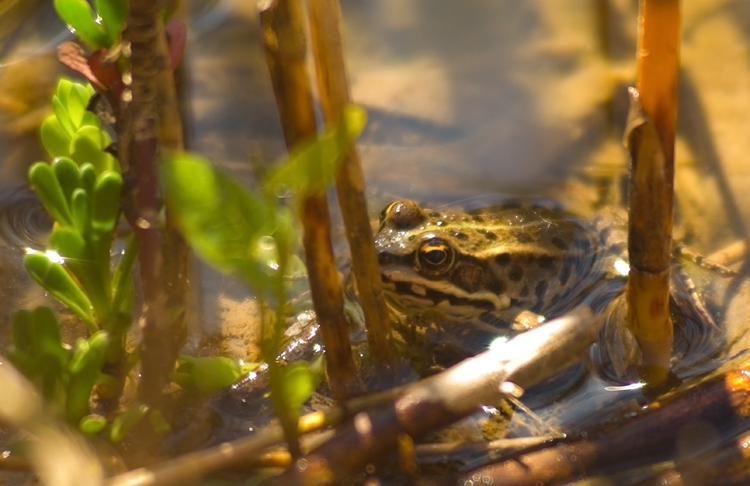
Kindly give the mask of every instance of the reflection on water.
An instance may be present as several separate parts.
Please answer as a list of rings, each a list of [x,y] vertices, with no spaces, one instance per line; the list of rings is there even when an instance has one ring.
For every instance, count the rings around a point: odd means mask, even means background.
[[[47,237],[52,227],[53,221],[35,195],[27,190],[18,190],[4,196],[0,195],[0,246],[22,253],[24,249],[29,248],[40,250],[45,247]]]

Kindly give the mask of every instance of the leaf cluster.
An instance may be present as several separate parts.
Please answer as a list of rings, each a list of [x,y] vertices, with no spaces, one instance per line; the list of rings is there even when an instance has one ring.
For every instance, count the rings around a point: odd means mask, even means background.
[[[126,22],[129,10],[129,0],[94,0],[95,12],[86,0],[54,0],[54,7],[59,17],[68,25],[69,29],[89,47],[94,50],[111,48],[118,43]]]
[[[111,142],[98,119],[85,109],[92,92],[90,87],[62,79],[53,100],[54,114],[42,125],[42,139],[45,147],[54,158],[52,163],[36,162],[29,170],[29,183],[55,222],[45,251],[27,250],[24,265],[29,275],[50,294],[64,304],[87,325],[90,337],[79,339],[72,349],[61,342],[59,324],[53,312],[44,306],[32,311],[23,310],[16,312],[12,319],[14,346],[10,356],[15,365],[38,385],[43,394],[69,420],[76,423],[88,413],[90,398],[95,385],[100,383],[100,396],[116,396],[122,388],[121,380],[131,363],[126,359],[125,334],[132,321],[131,313],[134,291],[131,272],[137,250],[134,238],[130,239],[114,271],[111,270],[111,249],[119,215],[119,203],[122,181],[116,159],[102,150]],[[106,362],[115,365],[117,378],[101,373]]]
[[[88,339],[79,338],[72,349],[64,345],[61,340],[59,323],[53,311],[46,307],[38,307],[32,311],[20,310],[13,313],[11,323],[14,347],[8,351],[8,356],[17,368],[36,385],[49,405],[72,423],[78,423],[89,411],[89,401],[92,389],[96,384],[105,382],[106,378],[100,371],[105,361],[109,340],[108,334],[102,331],[95,333]]]
[[[92,164],[97,175],[107,171],[120,172],[118,160],[105,150],[111,145],[112,140],[108,133],[102,128],[99,118],[86,108],[94,91],[90,85],[84,85],[62,78],[58,82],[56,93],[52,99],[53,113],[43,121],[41,128],[41,138],[43,146],[51,157],[70,157],[78,166],[88,163]]]

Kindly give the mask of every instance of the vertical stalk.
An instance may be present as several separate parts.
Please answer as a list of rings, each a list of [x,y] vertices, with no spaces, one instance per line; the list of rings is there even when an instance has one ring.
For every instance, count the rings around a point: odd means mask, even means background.
[[[630,93],[634,104],[642,106],[643,115],[634,115],[633,105],[626,135],[632,155],[632,170],[630,188],[629,250],[631,267],[627,289],[628,313],[628,327],[633,333],[642,351],[643,360],[639,372],[647,383],[654,386],[663,383],[668,374],[671,355],[672,325],[668,312],[673,200],[674,147],[677,104],[677,88],[679,64],[680,14],[679,0],[640,0],[638,23],[638,92]],[[633,120],[640,116],[644,121],[645,131],[634,130]],[[655,130],[655,137],[648,134],[648,130]],[[651,120],[654,128],[648,128]]]
[[[365,196],[365,183],[356,143],[347,155],[336,181],[339,204],[345,224],[347,237],[353,260],[353,268],[367,326],[370,352],[373,359],[382,363],[392,363],[396,357],[386,305],[384,299],[377,257],[373,243],[373,235],[368,214]],[[344,108],[350,101],[350,97],[342,47],[340,7],[337,0],[313,0],[309,3],[312,44],[322,110],[324,118],[329,125],[335,125],[341,118]]]
[[[186,331],[184,321],[187,291],[187,247],[169,221],[164,229],[159,220],[160,204],[157,159],[160,155],[170,155],[183,149],[182,126],[162,18],[162,10],[157,2],[145,0],[131,0],[130,15],[124,37],[130,48],[130,73],[133,81],[123,97],[122,121],[118,121],[118,141],[124,166],[134,174],[136,196],[133,204],[126,205],[128,216],[139,240],[139,259],[145,305],[141,350],[142,378],[139,384],[139,395],[142,401],[157,408],[163,408],[165,404],[162,391],[167,384],[179,350],[184,342]]]
[[[355,367],[351,352],[348,327],[343,310],[343,291],[332,249],[329,210],[325,194],[318,194],[301,201],[301,218],[304,230],[303,241],[312,297],[326,350],[326,371],[330,387],[335,397],[341,399],[353,396],[359,388],[355,372]],[[310,80],[306,66],[306,43],[300,2],[296,0],[263,1],[259,5],[260,19],[266,55],[286,143],[290,148],[301,141],[316,134],[316,129]]]

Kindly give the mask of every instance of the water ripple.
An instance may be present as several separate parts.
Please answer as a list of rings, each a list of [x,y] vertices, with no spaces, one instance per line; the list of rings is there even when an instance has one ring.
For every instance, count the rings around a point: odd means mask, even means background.
[[[52,227],[53,221],[34,194],[26,190],[19,190],[7,195],[0,195],[0,245],[17,249],[31,248],[36,249],[41,249],[45,246],[47,237]]]

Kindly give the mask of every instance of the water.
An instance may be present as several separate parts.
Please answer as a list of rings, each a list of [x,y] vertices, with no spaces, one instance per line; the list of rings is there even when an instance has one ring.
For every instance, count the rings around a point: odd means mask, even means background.
[[[370,109],[370,124],[360,143],[373,215],[389,200],[406,197],[427,203],[450,203],[478,197],[519,196],[552,198],[585,215],[595,205],[615,199],[628,163],[619,142],[626,113],[624,88],[634,80],[635,1],[439,2],[432,0],[347,1],[343,2],[349,71],[354,99]],[[750,12],[749,2],[699,0],[683,4],[683,73],[680,103],[680,138],[677,144],[677,232],[697,250],[706,254],[744,236],[750,213],[750,173],[746,168],[750,128],[750,58],[747,54]],[[187,106],[189,146],[245,180],[252,180],[250,160],[275,160],[284,150],[252,2],[222,2],[218,11],[226,18],[196,18],[199,33],[189,43],[182,79]],[[25,169],[42,156],[32,122],[1,125],[0,193],[0,241],[4,248],[0,269],[4,278],[1,294],[11,309],[28,305],[28,292],[11,288],[18,283],[29,288],[20,263],[24,246],[42,245],[48,221],[25,189]],[[198,265],[194,278],[196,293],[187,352],[204,354],[221,353],[245,360],[257,359],[256,331],[247,325],[257,319],[257,306],[245,289]],[[708,371],[728,358],[735,364],[744,362],[743,350],[750,348],[745,330],[749,289],[746,271],[729,283],[699,272],[697,280],[719,325],[727,330],[728,351],[717,357],[715,342],[703,335],[677,342],[678,352],[691,356],[685,379]],[[16,53],[5,49],[2,54],[20,62],[0,69],[0,120],[18,120],[20,114],[33,113],[41,121],[57,71],[52,56],[26,57],[50,39],[35,36]],[[557,423],[574,423],[600,409],[601,402],[632,403],[639,391],[605,391],[610,384],[590,378],[553,409],[539,412]],[[33,102],[18,104],[18,78],[35,80]]]

